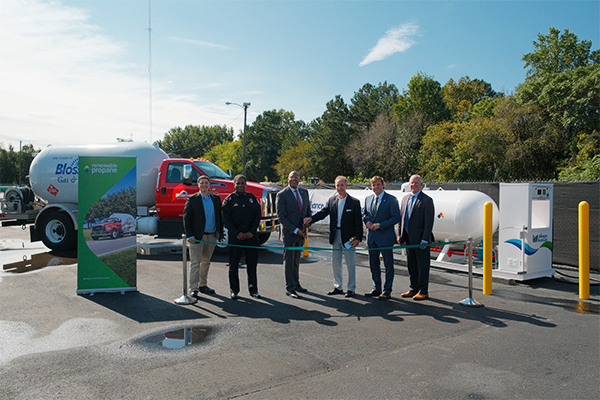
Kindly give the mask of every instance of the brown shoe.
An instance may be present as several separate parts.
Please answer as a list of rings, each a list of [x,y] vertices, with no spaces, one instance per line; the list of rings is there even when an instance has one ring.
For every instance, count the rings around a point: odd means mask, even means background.
[[[391,299],[391,294],[386,292],[384,292],[377,298],[380,300],[387,300]]]
[[[429,298],[428,294],[423,294],[419,293],[414,296],[413,299],[418,301],[420,300],[424,300]]]
[[[408,291],[401,294],[401,297],[406,298],[410,297],[414,297],[419,292],[413,291]]]

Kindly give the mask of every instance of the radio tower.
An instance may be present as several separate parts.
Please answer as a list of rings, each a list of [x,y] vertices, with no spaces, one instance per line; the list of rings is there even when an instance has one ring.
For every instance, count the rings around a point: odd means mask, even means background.
[[[151,46],[151,31],[152,33],[151,24],[151,0],[148,0],[148,29],[147,27],[148,33],[148,62],[149,84],[149,134],[150,138],[149,143],[152,143],[152,69]]]

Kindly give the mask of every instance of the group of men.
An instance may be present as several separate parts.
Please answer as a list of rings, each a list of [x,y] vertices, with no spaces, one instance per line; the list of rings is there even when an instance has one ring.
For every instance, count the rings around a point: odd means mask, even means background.
[[[292,171],[288,176],[288,186],[278,193],[276,204],[284,245],[283,258],[286,295],[296,299],[308,290],[300,284],[299,263],[303,245],[310,225],[329,216],[329,241],[333,248],[332,261],[334,288],[326,294],[353,297],[356,291],[356,248],[364,237],[363,222],[368,231],[366,236],[373,289],[364,296],[387,300],[391,298],[394,276],[393,245],[397,243],[407,246],[409,289],[400,296],[421,300],[428,299],[430,260],[429,247],[423,245],[431,242],[434,217],[434,201],[422,191],[423,181],[419,175],[413,175],[409,182],[411,193],[403,197],[400,204],[395,196],[385,192],[384,178],[375,175],[370,181],[373,193],[366,198],[363,211],[358,200],[347,193],[348,182],[346,177],[338,176],[335,181],[336,192],[319,212],[313,215],[307,189],[299,187],[300,177],[297,171]],[[207,286],[207,276],[214,244],[223,234],[223,226],[227,227],[230,246],[229,263],[230,298],[237,299],[240,288],[238,268],[241,255],[245,254],[248,277],[248,291],[253,298],[260,298],[257,285],[258,241],[257,230],[260,220],[260,205],[255,196],[246,192],[246,178],[241,174],[234,178],[235,190],[221,204],[218,196],[209,193],[210,181],[205,175],[198,178],[199,192],[188,199],[184,212],[184,226],[190,246],[191,259],[189,277],[191,296],[198,297],[200,293],[213,294],[214,290]],[[345,261],[348,273],[347,290],[343,291],[343,278],[342,257]],[[385,278],[382,283],[380,257],[383,259]]]

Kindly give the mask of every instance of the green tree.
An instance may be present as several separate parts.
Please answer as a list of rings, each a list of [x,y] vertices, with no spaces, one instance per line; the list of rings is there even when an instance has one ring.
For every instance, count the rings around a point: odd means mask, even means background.
[[[512,96],[500,100],[494,109],[493,118],[478,117],[462,123],[454,122],[446,122],[429,127],[423,139],[423,146],[420,151],[421,171],[425,180],[446,181],[487,180],[544,179],[555,179],[557,175],[557,168],[560,164],[562,133],[560,127],[545,118],[543,110],[533,105],[519,105]]]
[[[596,130],[591,134],[583,133],[579,134],[577,143],[578,153],[576,157],[567,167],[561,168],[559,175],[560,180],[600,180],[600,136]]]
[[[416,112],[398,123],[390,112],[380,115],[367,131],[363,132],[352,142],[350,147],[351,151],[350,156],[355,170],[366,177],[379,175],[388,181],[401,180],[407,181],[413,173],[417,172],[418,153],[422,132],[423,123],[421,114]]]
[[[558,73],[542,73],[535,79],[530,79],[517,87],[515,96],[521,104],[535,104],[546,110],[549,118],[560,124],[569,132],[570,140],[576,138],[576,134],[582,131],[590,133],[600,127],[600,64],[592,64]]]
[[[311,148],[311,144],[306,141],[300,141],[294,146],[290,147],[279,156],[277,160],[278,162],[275,168],[278,174],[280,181],[285,181],[290,171],[298,171],[300,177],[309,177],[311,172],[309,162],[305,155],[307,151]]]
[[[163,140],[158,141],[159,147],[169,154],[177,156],[182,158],[201,157],[212,148],[222,143],[233,141],[233,128],[227,128],[225,125],[221,126],[197,126],[189,125],[184,128],[177,127],[173,128],[166,133]]]
[[[224,171],[231,169],[233,176],[242,173],[242,143],[240,139],[232,142],[226,142],[212,148],[209,152],[205,153],[204,157],[215,164]]]
[[[395,85],[388,84],[386,80],[383,84],[381,83],[376,87],[368,83],[356,92],[351,100],[351,104],[349,108],[350,115],[349,117],[354,129],[358,132],[370,129],[371,126],[382,113],[387,113],[393,110],[393,106],[398,97],[399,92]]]
[[[580,150],[580,137],[597,136],[600,125],[600,50],[591,51],[592,42],[588,40],[579,41],[577,36],[567,29],[561,35],[559,29],[551,28],[547,35],[538,34],[538,41],[533,42],[536,51],[524,55],[525,68],[529,68],[525,82],[517,87],[515,97],[520,104],[540,107],[545,112],[545,118],[553,124],[561,127],[561,163],[576,171],[593,158],[595,153],[583,160]]]
[[[29,173],[29,168],[35,155],[41,151],[38,149],[36,150],[30,143],[22,146],[20,151],[16,151],[12,145],[9,145],[8,149],[4,149],[2,143],[0,143],[0,183],[19,185],[28,183],[26,178]]]
[[[430,76],[419,71],[410,81],[408,85],[408,91],[404,90],[402,94],[398,97],[398,101],[394,106],[396,117],[400,120],[413,113],[418,112],[422,113],[426,125],[435,124],[450,119],[451,113],[444,99],[444,93],[441,85]]]
[[[452,78],[443,86],[444,99],[455,121],[460,121],[467,120],[472,114],[472,110],[475,105],[481,101],[487,99],[494,99],[497,95],[490,84],[482,80],[476,79],[472,80],[467,76],[461,78],[456,83]]]
[[[329,101],[326,106],[326,111],[318,118],[313,121],[310,126],[313,132],[312,137],[311,147],[306,153],[312,167],[313,173],[324,181],[333,182],[336,176],[340,175],[353,176],[352,164],[349,155],[348,144],[353,140],[355,133],[351,126],[350,113],[349,109],[341,96],[337,95],[334,99]]]
[[[247,130],[247,160],[246,171],[249,180],[262,180],[266,178],[271,181],[277,181],[278,174],[275,168],[277,162],[277,158],[288,148],[296,145],[298,141],[303,139],[307,131],[305,125],[302,121],[295,121],[294,113],[281,109],[279,110],[265,111],[263,114],[258,116],[253,123]]]
[[[600,62],[600,50],[591,51],[592,42],[589,40],[578,41],[578,37],[567,28],[561,36],[559,29],[551,27],[547,35],[538,34],[538,41],[532,41],[536,51],[524,55],[522,59],[525,63],[524,68],[528,68],[526,81],[539,78],[543,73],[559,73]]]

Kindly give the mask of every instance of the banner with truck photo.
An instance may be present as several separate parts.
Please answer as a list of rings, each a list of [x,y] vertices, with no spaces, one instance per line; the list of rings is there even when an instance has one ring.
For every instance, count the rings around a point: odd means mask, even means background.
[[[78,191],[79,189],[77,294],[91,294],[99,292],[121,292],[137,290],[136,208],[136,175],[137,165],[135,157],[79,157]]]

